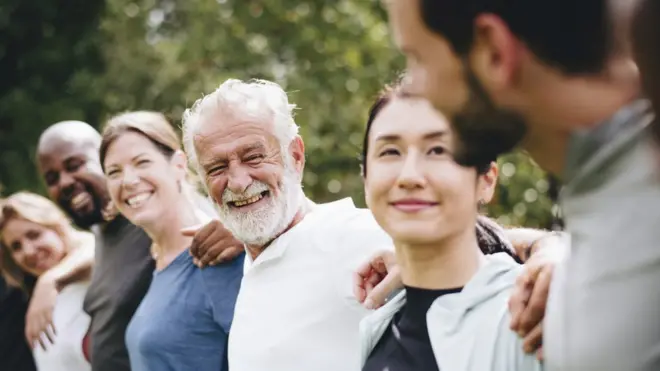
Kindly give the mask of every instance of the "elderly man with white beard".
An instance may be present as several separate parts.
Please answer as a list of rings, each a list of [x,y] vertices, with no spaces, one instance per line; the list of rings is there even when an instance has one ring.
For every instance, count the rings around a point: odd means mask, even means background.
[[[359,323],[369,312],[354,298],[352,277],[355,271],[372,256],[385,250],[393,250],[392,241],[377,224],[369,210],[356,208],[350,198],[317,206],[305,197],[302,187],[302,177],[305,160],[304,145],[292,115],[295,106],[289,103],[286,93],[275,83],[259,80],[247,82],[232,79],[225,82],[214,92],[199,100],[184,114],[183,123],[184,144],[191,163],[198,171],[217,209],[220,221],[246,247],[245,269],[241,287],[236,303],[228,345],[229,369],[233,371],[328,371],[360,369]],[[519,256],[527,256],[530,250],[538,251],[557,247],[552,234],[537,230],[516,229],[507,231]],[[542,260],[533,263],[543,268]]]
[[[192,163],[198,170],[217,208],[221,222],[238,239],[244,243],[247,251],[244,277],[236,305],[228,346],[229,368],[234,371],[282,370],[291,371],[358,370],[359,366],[358,324],[368,312],[353,297],[351,278],[353,270],[378,250],[391,246],[391,240],[375,222],[369,210],[357,209],[349,199],[316,206],[305,197],[302,187],[302,177],[305,160],[304,145],[292,116],[293,105],[289,103],[286,93],[276,84],[264,81],[243,82],[229,79],[215,91],[197,102],[185,113],[183,127],[186,149]]]

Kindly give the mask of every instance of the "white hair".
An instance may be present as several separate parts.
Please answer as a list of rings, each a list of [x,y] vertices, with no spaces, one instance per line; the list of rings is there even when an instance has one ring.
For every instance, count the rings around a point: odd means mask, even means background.
[[[273,123],[273,133],[278,140],[282,148],[282,153],[285,159],[287,158],[289,145],[298,134],[298,127],[293,118],[293,110],[297,107],[289,102],[287,95],[280,85],[270,81],[254,79],[246,82],[236,79],[229,79],[223,83],[213,92],[196,101],[191,108],[186,110],[183,115],[183,137],[184,147],[192,167],[202,174],[197,158],[198,158],[194,143],[194,139],[199,129],[201,118],[209,113],[213,113],[232,118],[245,117],[254,118],[267,125]],[[221,121],[216,125],[222,125]]]

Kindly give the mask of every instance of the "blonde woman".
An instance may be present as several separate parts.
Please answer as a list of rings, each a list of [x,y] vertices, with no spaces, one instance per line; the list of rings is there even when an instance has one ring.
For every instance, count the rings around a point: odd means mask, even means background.
[[[24,279],[28,276],[39,277],[56,268],[60,262],[72,252],[83,249],[93,256],[94,246],[94,237],[89,233],[76,230],[60,209],[48,199],[32,193],[22,192],[11,195],[0,203],[0,269],[7,283],[27,291]],[[92,370],[84,354],[85,337],[90,321],[89,316],[82,311],[82,304],[88,285],[88,281],[83,280],[60,288],[51,320],[53,325],[40,339],[41,346],[32,344],[38,371],[81,371]]]
[[[154,242],[153,251],[156,267],[148,292],[133,317],[126,331],[126,340],[132,371],[177,370],[215,371],[227,369],[226,345],[236,299],[242,277],[244,253],[232,262],[202,269],[196,266],[188,250],[193,238],[181,235],[181,230],[207,221],[213,211],[210,202],[200,196],[190,184],[186,158],[182,151],[178,136],[164,116],[155,112],[140,111],[123,114],[111,119],[104,129],[100,152],[100,160],[106,176],[109,194],[118,211],[132,223],[144,230]]]

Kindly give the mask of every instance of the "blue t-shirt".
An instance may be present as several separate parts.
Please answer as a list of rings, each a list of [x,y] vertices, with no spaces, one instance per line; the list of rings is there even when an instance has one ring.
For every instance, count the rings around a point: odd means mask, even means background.
[[[186,250],[164,269],[155,272],[149,289],[132,319],[126,332],[126,340],[132,371],[179,371],[183,370],[200,371],[210,371],[227,370],[227,340],[233,316],[234,308],[243,273],[244,253],[233,261],[216,266],[200,269],[193,264],[191,254]]]

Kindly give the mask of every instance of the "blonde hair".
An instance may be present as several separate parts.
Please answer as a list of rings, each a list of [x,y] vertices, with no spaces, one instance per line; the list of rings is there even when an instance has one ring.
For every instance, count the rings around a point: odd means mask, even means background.
[[[99,153],[102,168],[105,170],[104,162],[109,146],[125,133],[130,132],[140,134],[150,141],[165,157],[169,159],[178,151],[182,150],[181,141],[178,134],[168,120],[162,113],[150,111],[134,111],[117,115],[111,118],[105,125],[102,131],[102,139]],[[185,181],[181,185],[181,190],[185,197],[194,205],[194,201],[193,197],[194,193],[200,193],[200,181],[196,174],[189,167]],[[153,257],[157,248],[155,243],[152,243],[151,250]]]
[[[0,201],[0,270],[4,278],[9,285],[21,288],[25,290],[25,273],[16,263],[13,258],[9,247],[4,245],[2,241],[2,233],[8,222],[14,219],[20,219],[31,222],[52,230],[58,234],[63,241],[68,253],[71,243],[71,239],[75,229],[65,214],[50,200],[42,196],[28,192],[18,192]]]

